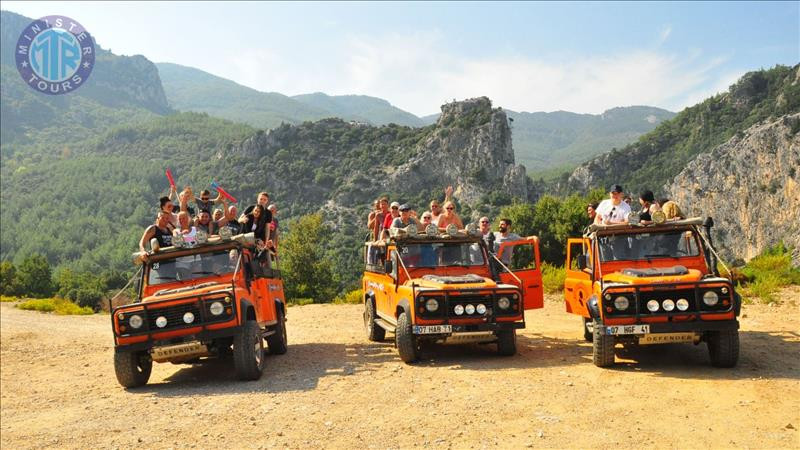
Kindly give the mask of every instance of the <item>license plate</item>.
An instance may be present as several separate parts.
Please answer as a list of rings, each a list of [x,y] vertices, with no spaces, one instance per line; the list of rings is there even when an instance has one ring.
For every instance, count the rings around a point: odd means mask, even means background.
[[[695,339],[695,333],[691,332],[685,333],[667,333],[649,334],[639,337],[639,344],[645,345],[648,344],[683,343],[692,343]]]
[[[413,334],[435,334],[452,333],[452,325],[428,325],[426,326],[413,326]]]
[[[620,335],[643,334],[649,334],[649,327],[648,323],[643,325],[630,325],[608,326],[605,327],[605,335]]]

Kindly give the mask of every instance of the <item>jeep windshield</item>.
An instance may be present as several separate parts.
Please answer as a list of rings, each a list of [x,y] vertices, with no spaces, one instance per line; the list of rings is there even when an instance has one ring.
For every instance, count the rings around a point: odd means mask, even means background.
[[[161,260],[148,264],[148,282],[151,286],[178,281],[185,281],[231,273],[235,270],[240,252],[236,249],[227,249],[220,251],[179,256],[173,259]]]
[[[426,268],[456,266],[468,267],[485,265],[486,261],[483,250],[478,243],[460,242],[433,242],[429,243],[415,243],[398,246],[397,250],[405,266],[409,268]]]
[[[601,262],[628,260],[648,260],[658,258],[680,258],[690,256],[696,256],[700,254],[697,237],[692,230],[652,233],[629,233],[601,236],[597,237],[600,258]]]

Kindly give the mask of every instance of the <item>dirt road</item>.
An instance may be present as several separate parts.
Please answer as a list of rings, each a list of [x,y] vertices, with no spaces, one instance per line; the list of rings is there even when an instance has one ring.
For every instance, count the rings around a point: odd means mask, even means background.
[[[86,448],[173,447],[226,448],[291,447],[381,448],[421,446],[443,448],[573,447],[577,448],[704,447],[800,447],[800,319],[796,300],[778,307],[746,306],[742,320],[740,365],[734,369],[709,368],[706,345],[661,346],[618,355],[618,368],[606,371],[591,364],[591,346],[582,341],[580,319],[565,313],[559,300],[549,297],[544,310],[530,312],[519,340],[519,354],[509,358],[496,357],[493,346],[444,347],[412,366],[401,363],[391,343],[369,343],[362,333],[360,306],[314,305],[290,308],[288,325],[290,345],[288,354],[270,358],[261,381],[237,382],[231,367],[219,363],[191,366],[155,364],[149,386],[127,392],[116,383],[112,362],[113,348],[108,316],[68,317],[21,311],[2,303],[0,328],[1,396],[0,446],[5,449],[52,447]]]

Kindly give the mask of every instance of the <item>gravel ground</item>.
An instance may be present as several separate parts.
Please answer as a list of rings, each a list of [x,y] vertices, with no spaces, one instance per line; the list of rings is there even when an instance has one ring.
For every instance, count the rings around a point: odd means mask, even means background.
[[[705,345],[672,345],[633,350],[618,349],[616,369],[597,369],[591,362],[591,345],[582,340],[580,318],[566,313],[558,297],[549,297],[543,310],[527,312],[527,327],[518,338],[519,355],[498,358],[492,345],[439,347],[425,354],[421,363],[403,365],[391,343],[371,343],[363,336],[360,305],[310,305],[288,309],[289,352],[285,355],[268,357],[264,375],[258,382],[237,382],[231,366],[220,361],[197,365],[155,364],[149,385],[128,392],[117,384],[113,369],[113,344],[108,315],[66,317],[18,310],[5,303],[0,308],[0,446],[5,449],[54,447],[65,448],[193,447],[210,448],[392,448],[396,447],[477,448],[555,447],[560,448],[721,447],[798,448],[800,421],[800,290],[787,291],[783,306],[746,305],[741,320],[741,358],[737,369],[711,369]]]

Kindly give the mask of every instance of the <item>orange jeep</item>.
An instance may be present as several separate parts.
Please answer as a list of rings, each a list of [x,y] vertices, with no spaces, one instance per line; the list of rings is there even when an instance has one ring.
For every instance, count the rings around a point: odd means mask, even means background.
[[[154,250],[145,254],[136,253],[137,260],[144,264],[136,303],[113,308],[111,316],[115,345],[114,365],[117,379],[123,387],[134,387],[146,384],[150,375],[153,362],[192,363],[206,357],[232,357],[237,376],[243,380],[254,380],[260,378],[264,365],[264,338],[271,354],[283,354],[287,351],[286,314],[283,286],[279,271],[268,268],[256,258],[253,233],[244,235],[206,238],[200,235],[196,244],[190,245],[179,242],[174,246],[158,249],[157,243],[152,243]]]
[[[737,364],[739,351],[738,316],[742,301],[730,280],[719,275],[710,234],[713,221],[696,218],[649,225],[591,225],[585,237],[568,240],[565,287],[566,311],[584,317],[584,338],[593,342],[593,362],[601,368],[615,363],[615,344],[638,345],[705,341],[709,349],[711,364],[718,367],[732,367]]]
[[[497,343],[499,355],[512,355],[516,353],[516,329],[525,327],[524,310],[543,307],[543,296],[539,258],[538,239],[534,237],[514,242],[505,242],[498,252],[506,262],[499,261],[488,251],[482,238],[475,231],[459,232],[453,228],[442,234],[433,225],[421,235],[413,225],[403,230],[393,230],[393,236],[385,240],[368,242],[365,247],[365,270],[362,281],[364,296],[364,324],[368,340],[383,341],[386,331],[395,333],[395,344],[403,361],[408,363],[417,360],[421,343]]]

